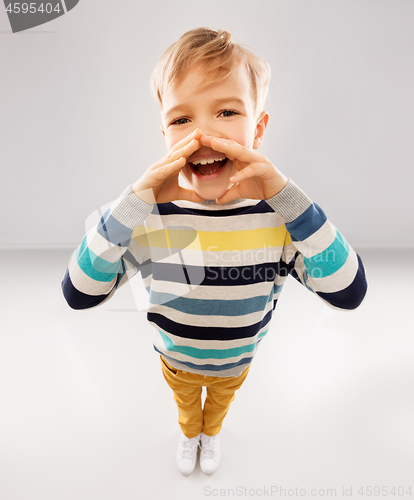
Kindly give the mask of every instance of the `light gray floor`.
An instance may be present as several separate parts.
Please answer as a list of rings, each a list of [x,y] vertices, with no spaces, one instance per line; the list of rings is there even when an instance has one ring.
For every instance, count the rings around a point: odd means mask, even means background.
[[[261,345],[245,384],[238,393],[221,431],[223,455],[220,469],[209,478],[198,469],[187,478],[176,470],[175,455],[179,434],[176,409],[171,392],[162,377],[158,358],[151,344],[151,332],[143,311],[135,312],[132,292],[126,287],[104,306],[85,311],[73,311],[65,304],[59,284],[71,251],[15,251],[0,251],[1,291],[0,378],[0,500],[63,500],[202,499],[210,496],[231,497],[342,497],[365,498],[358,494],[359,487],[374,486],[400,488],[392,498],[401,497],[402,487],[414,494],[414,401],[413,250],[360,250],[369,277],[369,293],[360,308],[350,313],[331,309],[290,278],[278,305],[271,330]]]

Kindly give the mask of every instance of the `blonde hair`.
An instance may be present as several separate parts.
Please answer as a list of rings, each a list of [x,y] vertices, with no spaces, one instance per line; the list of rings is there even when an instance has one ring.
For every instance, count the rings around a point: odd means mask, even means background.
[[[152,74],[151,85],[154,96],[161,110],[163,103],[163,96],[168,85],[177,85],[181,83],[189,71],[197,65],[206,71],[204,86],[223,79],[228,76],[232,69],[241,64],[245,66],[250,79],[252,98],[256,112],[262,112],[268,91],[270,76],[270,67],[266,60],[259,57],[249,50],[234,42],[230,33],[222,30],[216,30],[204,27],[191,30],[182,35],[179,40],[168,48],[158,62]]]

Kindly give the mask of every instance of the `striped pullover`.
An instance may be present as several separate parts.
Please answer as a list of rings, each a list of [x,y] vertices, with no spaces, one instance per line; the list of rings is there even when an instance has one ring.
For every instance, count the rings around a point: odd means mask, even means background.
[[[102,216],[97,226],[88,231],[79,246],[73,253],[62,281],[63,294],[69,306],[75,309],[91,308],[104,303],[124,284],[139,272],[149,296],[148,321],[153,325],[153,347],[175,368],[209,376],[238,376],[252,361],[259,343],[268,332],[274,310],[286,279],[289,274],[333,308],[355,309],[364,298],[367,287],[362,261],[342,235],[330,222],[321,208],[290,180],[286,186],[271,199],[262,201],[242,199],[219,205],[210,199],[200,203],[181,201],[150,205],[139,199],[129,186]]]

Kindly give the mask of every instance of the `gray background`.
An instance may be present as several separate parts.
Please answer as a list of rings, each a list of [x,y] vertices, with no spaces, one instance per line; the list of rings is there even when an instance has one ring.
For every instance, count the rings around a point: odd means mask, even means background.
[[[155,161],[165,154],[166,148],[159,127],[161,117],[149,91],[149,80],[154,65],[165,49],[187,30],[201,25],[229,30],[237,40],[266,58],[271,65],[273,74],[267,107],[270,119],[262,150],[280,170],[293,179],[310,197],[321,205],[350,242],[355,247],[413,247],[414,239],[410,217],[414,211],[412,191],[413,176],[414,38],[414,2],[407,0],[332,0],[182,1],[118,1],[89,0],[80,2],[71,12],[52,22],[22,33],[11,34],[5,9],[0,9],[0,59],[1,63],[0,100],[1,175],[0,196],[1,225],[0,244],[2,248],[75,248],[85,232],[85,220],[89,214],[117,197],[127,185],[132,183]]]

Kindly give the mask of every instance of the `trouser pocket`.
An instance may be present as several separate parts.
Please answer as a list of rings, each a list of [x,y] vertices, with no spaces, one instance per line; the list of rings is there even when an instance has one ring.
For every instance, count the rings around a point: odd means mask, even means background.
[[[160,354],[160,359],[162,364],[163,370],[165,370],[170,374],[174,376],[176,376],[177,375],[179,370],[170,366],[162,356]]]

